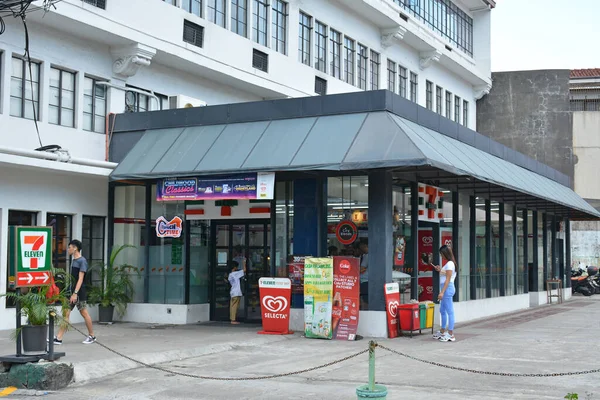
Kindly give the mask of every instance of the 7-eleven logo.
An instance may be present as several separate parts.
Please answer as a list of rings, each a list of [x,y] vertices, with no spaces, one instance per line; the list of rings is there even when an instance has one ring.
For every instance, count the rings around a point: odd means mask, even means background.
[[[24,269],[28,269],[35,270],[39,268],[44,268],[46,259],[45,248],[48,238],[48,232],[20,232],[22,265]]]

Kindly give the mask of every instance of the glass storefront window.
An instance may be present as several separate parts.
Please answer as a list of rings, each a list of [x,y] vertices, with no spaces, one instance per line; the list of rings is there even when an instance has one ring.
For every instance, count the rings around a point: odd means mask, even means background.
[[[204,304],[209,302],[209,282],[210,276],[209,272],[210,256],[210,228],[209,221],[203,220],[193,220],[189,222],[189,267],[190,271],[189,304]]]
[[[506,268],[505,296],[515,295],[515,285],[514,287],[515,275],[514,261],[515,251],[513,229],[514,224],[513,217],[513,208],[511,205],[505,204],[504,211],[504,256]]]
[[[130,265],[139,271],[139,275],[133,271],[131,277],[134,284],[133,302],[142,303],[145,301],[145,282],[148,271],[144,263],[144,246],[145,206],[146,190],[146,186],[117,186],[115,190],[114,229],[114,248],[124,245],[131,245],[136,247],[127,249],[121,252],[115,261],[116,266],[125,264]]]
[[[275,197],[276,208],[275,215],[275,255],[274,264],[277,277],[288,277],[289,272],[287,265],[292,254],[292,229],[294,212],[293,205],[293,187],[292,182],[286,181],[276,182]]]
[[[327,243],[328,255],[346,255],[360,258],[361,268],[361,309],[368,309],[366,290],[368,278],[368,176],[353,176],[351,177],[329,177],[327,183]],[[352,244],[344,245],[338,240],[335,232],[337,225],[343,220],[350,220],[356,225],[358,232],[357,238]]]
[[[538,247],[533,251],[537,251],[538,257],[538,265],[537,269],[538,279],[538,284],[537,288],[530,288],[531,291],[544,291],[544,278],[543,261],[544,263],[543,231],[544,227],[543,222],[543,214],[540,212],[538,212],[537,223],[537,227]]]
[[[155,195],[151,195],[151,224],[150,241],[147,245],[150,247],[149,267],[149,284],[148,303],[167,304],[185,304],[185,275],[186,271],[185,238],[186,232],[184,227],[180,238],[162,237],[157,237],[156,230],[156,221],[159,217],[163,217],[170,222],[175,216],[185,220],[185,203],[181,201],[158,202]],[[156,193],[156,185],[152,185],[151,194]]]
[[[458,242],[457,246],[459,259],[457,261],[459,265],[458,271],[459,289],[459,301],[466,301],[470,299],[470,268],[471,264],[470,259],[470,212],[469,210],[470,196],[465,194],[459,193],[458,216],[459,214],[458,229]]]
[[[402,303],[406,303],[415,297],[411,295],[412,270],[415,264],[415,258],[413,252],[411,232],[411,198],[410,184],[406,182],[395,180],[392,187],[393,223],[393,237],[394,255],[392,277],[392,281],[399,284],[401,300]]]
[[[100,285],[100,272],[98,268],[104,266],[105,262],[105,250],[104,246],[105,242],[105,217],[85,216],[84,214],[82,221],[82,236],[83,254],[86,258],[90,267],[96,266],[97,268],[92,268],[92,273],[86,274],[86,283],[89,285]]]
[[[52,214],[48,213],[47,218],[46,225],[52,228],[53,263],[54,267],[59,269],[68,270],[68,257],[67,250],[69,242],[72,240],[72,215]]]
[[[477,196],[476,201],[476,234],[475,236],[476,240],[475,247],[476,251],[475,256],[476,274],[470,278],[475,279],[476,289],[476,299],[486,299],[486,293],[487,271],[485,252],[486,238],[486,223],[485,200]]]
[[[516,290],[516,294],[524,294],[524,270],[526,262],[524,257],[525,253],[525,246],[527,242],[524,237],[524,229],[523,210],[517,208],[517,261],[516,272],[517,276],[516,280],[517,286]]]
[[[499,214],[500,206],[498,202],[491,202],[491,256],[491,297],[500,297],[500,290],[502,275],[502,266],[500,260],[500,221],[501,215]]]

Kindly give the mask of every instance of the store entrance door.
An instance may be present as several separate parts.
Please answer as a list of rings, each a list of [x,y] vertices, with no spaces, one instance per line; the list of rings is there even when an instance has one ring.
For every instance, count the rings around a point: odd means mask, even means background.
[[[212,288],[211,293],[211,321],[229,321],[230,284],[227,280],[227,275],[232,271],[232,261],[237,261],[242,269],[242,263],[246,262],[246,276],[241,282],[241,286],[243,295],[238,313],[238,320],[259,322],[261,317],[258,281],[261,277],[269,276],[270,244],[270,222],[266,220],[241,220],[239,221],[215,221],[211,222],[212,253],[213,267],[211,271]]]

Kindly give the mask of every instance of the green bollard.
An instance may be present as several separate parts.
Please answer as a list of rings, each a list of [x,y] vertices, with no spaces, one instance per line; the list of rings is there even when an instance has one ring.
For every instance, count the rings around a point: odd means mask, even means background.
[[[387,388],[382,385],[375,385],[375,347],[378,345],[373,341],[369,341],[369,384],[361,386],[356,389],[357,399],[380,399],[384,400],[387,399]]]

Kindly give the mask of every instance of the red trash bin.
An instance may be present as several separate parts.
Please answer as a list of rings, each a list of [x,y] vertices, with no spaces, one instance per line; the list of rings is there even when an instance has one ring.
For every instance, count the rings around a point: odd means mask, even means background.
[[[412,336],[413,331],[420,329],[419,304],[402,304],[399,308],[399,317],[400,331],[410,331]]]

